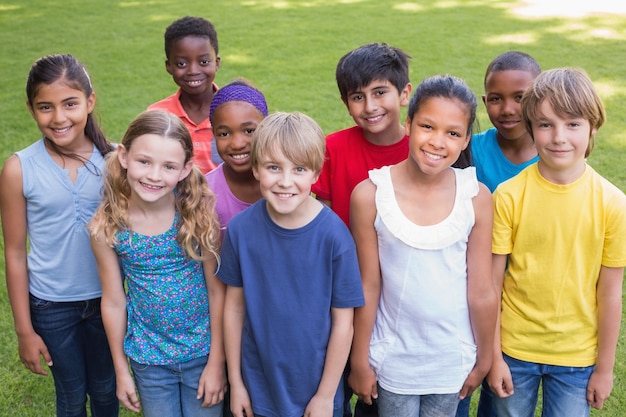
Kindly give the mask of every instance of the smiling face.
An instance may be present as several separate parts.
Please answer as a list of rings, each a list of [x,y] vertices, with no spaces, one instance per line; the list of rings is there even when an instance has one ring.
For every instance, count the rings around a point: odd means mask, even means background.
[[[312,207],[316,206],[316,202],[310,195],[311,187],[317,180],[319,174],[311,169],[293,162],[286,158],[280,150],[276,150],[274,155],[263,155],[259,160],[257,166],[253,167],[254,176],[259,181],[261,193],[267,202],[267,208],[272,220],[283,227],[287,225],[302,225],[309,218]]]
[[[585,168],[585,154],[589,145],[591,136],[595,135],[597,129],[592,129],[588,120],[581,117],[556,114],[551,105],[546,99],[540,103],[537,113],[539,117],[531,122],[536,146],[539,156],[538,168],[543,177],[556,184],[569,184],[581,176]]]
[[[178,183],[188,176],[193,166],[191,161],[185,161],[185,152],[179,141],[154,134],[145,134],[135,138],[127,150],[122,144],[118,148],[118,158],[122,167],[126,169],[127,178],[131,191],[131,201],[146,203],[154,203],[167,199],[174,198],[173,192]]]
[[[214,49],[209,40],[201,37],[189,36],[181,39],[174,43],[170,51],[170,55],[166,62],[166,70],[171,74],[174,81],[186,94],[193,95],[201,94],[208,91],[212,92],[212,84],[220,64],[220,57],[216,54]]]
[[[346,105],[351,116],[357,125],[362,128],[366,137],[370,142],[378,143],[377,137],[383,135],[387,132],[396,132],[397,128],[400,124],[400,107],[407,106],[411,88],[409,84],[400,93],[392,83],[387,80],[374,80],[370,84],[355,91],[348,93]],[[398,140],[401,138],[394,138]]]
[[[250,158],[250,145],[252,136],[258,125],[264,118],[263,114],[254,106],[248,102],[240,101],[231,101],[223,104],[216,108],[212,116],[214,137],[217,149],[220,156],[224,161],[224,168],[240,173],[249,172],[252,168]]]
[[[50,84],[42,84],[28,107],[40,130],[43,134],[60,148],[70,152],[82,150],[85,146],[90,146],[90,139],[86,137],[84,133],[88,115],[92,112],[95,104],[95,93],[87,97],[83,91],[69,87],[62,78]]]
[[[458,158],[461,152],[468,146],[470,138],[469,127],[469,115],[467,106],[456,99],[433,97],[424,101],[414,115],[412,121],[408,120],[405,125],[406,134],[409,135],[409,149],[410,157],[422,173],[429,175],[435,175],[442,172],[453,164]]]
[[[532,83],[534,77],[531,72],[519,70],[506,70],[492,72],[488,74],[485,80],[485,93],[483,99],[489,118],[491,122],[497,130],[501,138],[507,140],[516,140],[524,137],[527,133],[521,115],[521,99],[524,92]]]

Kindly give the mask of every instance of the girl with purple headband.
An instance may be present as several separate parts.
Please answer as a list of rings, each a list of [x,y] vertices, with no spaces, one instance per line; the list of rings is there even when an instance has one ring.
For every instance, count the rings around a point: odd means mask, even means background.
[[[267,103],[262,93],[250,84],[247,80],[237,79],[218,90],[211,103],[209,115],[218,152],[223,161],[217,168],[206,174],[207,183],[217,197],[216,208],[222,230],[222,238],[227,225],[231,218],[261,198],[259,183],[253,176],[250,158],[250,147],[252,136],[257,126],[268,113]]]

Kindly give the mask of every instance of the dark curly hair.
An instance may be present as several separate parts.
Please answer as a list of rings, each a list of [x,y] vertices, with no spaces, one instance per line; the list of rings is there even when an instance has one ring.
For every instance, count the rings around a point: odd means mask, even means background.
[[[212,23],[201,17],[186,16],[173,22],[167,27],[164,35],[165,55],[169,59],[171,50],[175,42],[186,37],[196,37],[208,39],[215,51],[216,55],[219,54],[217,33]]]

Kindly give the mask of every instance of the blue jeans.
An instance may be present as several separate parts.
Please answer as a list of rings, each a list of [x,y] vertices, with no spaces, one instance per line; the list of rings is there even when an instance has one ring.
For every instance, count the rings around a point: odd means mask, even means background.
[[[495,394],[491,391],[485,378],[481,384],[480,395],[476,417],[497,417],[493,406],[493,398]],[[457,410],[456,417],[469,417],[470,406],[471,400],[471,396],[469,396],[459,402]]]
[[[334,410],[333,409],[333,413],[332,417],[342,417],[343,415],[344,410],[343,406]],[[260,415],[259,415],[255,413],[253,417],[265,417]]]
[[[50,367],[54,381],[56,393],[56,412],[58,417],[86,417],[87,394],[89,396],[92,416],[97,417],[119,416],[119,404],[117,399],[114,368],[100,312],[100,299],[72,302],[53,302],[40,299],[30,294],[31,318],[34,330],[43,340],[51,356],[54,365]]]
[[[135,379],[144,417],[222,417],[223,407],[223,402],[211,407],[202,407],[202,399],[196,399],[200,377],[207,363],[208,357],[205,356],[185,362],[168,365],[149,365],[137,363],[131,359],[130,363]]]
[[[494,395],[494,405],[497,415],[501,417],[534,417],[538,398],[538,390],[541,382],[543,394],[543,404],[542,417],[557,417],[561,416],[576,417],[584,417],[589,416],[590,408],[586,398],[586,390],[589,379],[596,366],[582,367],[569,367],[540,364],[518,360],[503,354],[505,361],[510,369],[513,380],[514,394],[507,398],[500,398]]]
[[[378,412],[381,417],[454,417],[459,403],[459,393],[447,394],[415,395],[405,395],[392,393],[383,389],[379,384],[377,401],[378,407]]]

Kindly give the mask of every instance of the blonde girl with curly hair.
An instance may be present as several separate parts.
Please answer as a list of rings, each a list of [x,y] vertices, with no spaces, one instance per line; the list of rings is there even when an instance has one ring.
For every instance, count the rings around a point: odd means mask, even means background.
[[[219,222],[214,209],[215,197],[208,187],[204,175],[192,164],[193,144],[187,128],[177,117],[162,111],[149,111],[141,114],[130,124],[117,150],[107,158],[103,200],[90,224],[91,244],[95,254],[103,290],[102,301],[102,314],[115,366],[118,397],[124,406],[133,411],[143,410],[144,416],[221,416],[226,377],[223,343],[222,320],[225,287],[215,276],[219,247]]]

